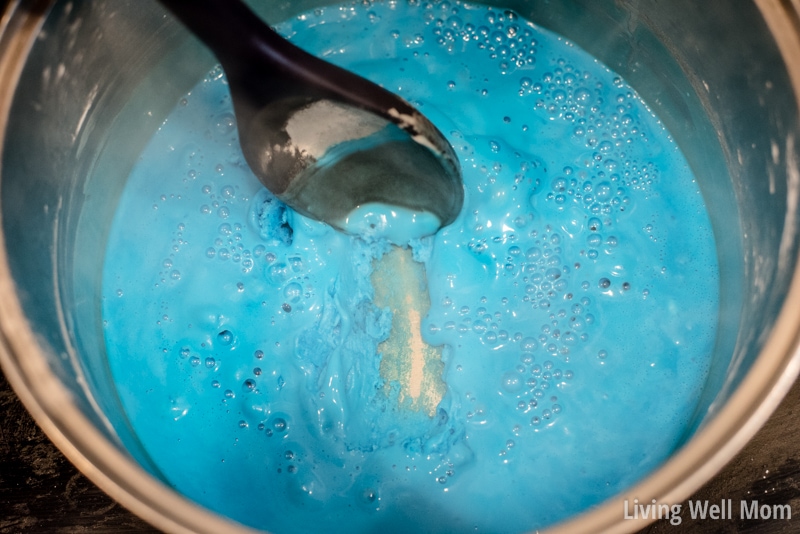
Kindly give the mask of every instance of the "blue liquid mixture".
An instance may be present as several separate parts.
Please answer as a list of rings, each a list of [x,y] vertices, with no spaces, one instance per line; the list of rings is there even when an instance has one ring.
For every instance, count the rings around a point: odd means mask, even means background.
[[[389,2],[324,8],[296,17],[277,28],[299,46],[375,81],[411,101],[445,133],[460,156],[467,199],[458,220],[435,235],[397,247],[377,238],[348,236],[293,213],[263,189],[242,160],[224,75],[215,69],[178,104],[142,154],[120,201],[107,248],[103,307],[108,357],[123,405],[139,438],[168,483],[195,501],[246,524],[278,532],[426,531],[517,532],[551,524],[596,504],[641,479],[669,456],[685,432],[706,376],[717,325],[718,275],[713,235],[698,187],[685,159],[660,123],[625,82],[567,40],[532,25],[512,12],[456,3]]]

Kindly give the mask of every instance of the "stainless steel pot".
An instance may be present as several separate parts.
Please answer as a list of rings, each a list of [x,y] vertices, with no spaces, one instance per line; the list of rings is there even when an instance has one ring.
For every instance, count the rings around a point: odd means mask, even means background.
[[[2,220],[0,259],[0,363],[12,386],[46,433],[84,473],[119,502],[164,531],[229,532],[243,528],[183,498],[150,473],[157,473],[127,422],[112,383],[104,351],[100,312],[100,276],[108,227],[124,182],[138,153],[176,101],[214,64],[212,57],[154,3],[141,0],[11,0],[0,21],[0,216]],[[574,41],[626,78],[665,123],[691,163],[708,205],[718,246],[721,292],[720,326],[710,376],[684,442],[671,458],[639,485],[564,524],[553,526],[553,532],[631,532],[646,522],[623,519],[624,499],[678,504],[720,469],[761,426],[793,382],[800,367],[800,270],[797,265],[800,221],[800,4],[795,0],[708,2],[686,0],[509,0],[505,5]],[[315,2],[252,2],[266,19],[274,22],[313,7]]]

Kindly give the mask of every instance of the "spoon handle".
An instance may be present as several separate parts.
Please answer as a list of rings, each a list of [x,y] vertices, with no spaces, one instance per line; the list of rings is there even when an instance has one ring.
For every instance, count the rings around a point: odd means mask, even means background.
[[[276,101],[283,98],[300,96],[312,99],[331,99],[375,113],[393,122],[398,120],[387,111],[393,109],[400,114],[412,115],[415,111],[407,102],[379,86],[310,54],[286,40],[273,30],[241,0],[158,0],[210,48],[222,65],[233,91],[239,91],[241,97],[252,103],[253,109],[259,109],[265,101]]]

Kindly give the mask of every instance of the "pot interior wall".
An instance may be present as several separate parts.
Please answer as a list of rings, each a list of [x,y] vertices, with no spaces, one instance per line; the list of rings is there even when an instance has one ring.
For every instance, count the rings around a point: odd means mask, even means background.
[[[180,96],[190,89],[214,64],[213,58],[151,2],[146,10],[140,1],[86,1],[56,2],[23,73],[5,137],[2,166],[2,222],[9,261],[20,300],[53,370],[73,393],[80,408],[114,442],[153,473],[158,474],[130,429],[114,390],[106,358],[100,311],[100,284],[107,233],[121,191],[138,154]],[[670,130],[693,168],[710,212],[718,247],[721,290],[720,327],[709,379],[686,438],[720,409],[755,361],[784,302],[797,254],[796,217],[787,217],[787,167],[796,166],[798,113],[795,97],[777,48],[755,5],[738,2],[735,10],[727,5],[690,1],[575,0],[560,2],[515,0],[506,4],[526,17],[573,40],[628,80]],[[276,21],[312,7],[314,3],[252,3],[268,20]]]

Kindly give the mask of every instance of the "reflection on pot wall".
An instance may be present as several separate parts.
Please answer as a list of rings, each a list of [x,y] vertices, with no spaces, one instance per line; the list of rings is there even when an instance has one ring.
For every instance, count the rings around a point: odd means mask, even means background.
[[[20,82],[5,135],[2,165],[2,220],[10,268],[25,312],[48,354],[51,367],[74,394],[81,411],[112,440],[154,474],[158,473],[131,431],[117,399],[106,360],[100,313],[100,281],[107,233],[121,190],[138,154],[179,97],[210,69],[215,60],[156,6],[144,10],[140,1],[86,1],[56,2],[31,53]],[[784,302],[797,257],[798,133],[797,101],[777,48],[756,6],[742,1],[734,7],[692,1],[670,2],[621,0],[533,1],[509,2],[506,6],[577,43],[627,79],[671,131],[693,168],[711,215],[718,247],[721,281],[720,326],[711,373],[693,424],[695,430],[719,410],[753,364]],[[276,21],[313,7],[316,3],[251,3],[267,20]]]

